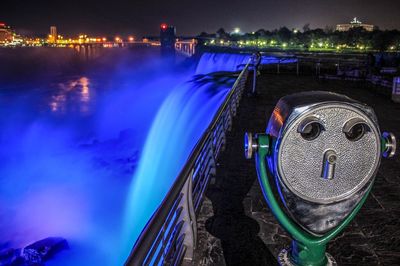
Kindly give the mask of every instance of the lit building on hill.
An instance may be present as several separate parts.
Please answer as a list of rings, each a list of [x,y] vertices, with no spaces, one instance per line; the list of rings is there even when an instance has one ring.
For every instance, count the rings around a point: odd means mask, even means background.
[[[353,28],[362,28],[367,31],[373,31],[375,26],[370,24],[365,24],[360,21],[355,17],[350,23],[346,24],[337,24],[336,29],[338,31],[345,32],[343,31],[348,31]]]

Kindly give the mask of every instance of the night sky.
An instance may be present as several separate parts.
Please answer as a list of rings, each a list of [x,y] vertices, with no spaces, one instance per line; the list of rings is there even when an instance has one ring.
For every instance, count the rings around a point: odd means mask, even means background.
[[[271,30],[285,25],[290,28],[302,28],[304,24],[310,23],[311,28],[333,26],[339,23],[346,23],[356,16],[363,22],[376,25],[383,29],[400,29],[400,0],[250,0],[196,0],[163,0],[111,0],[107,1],[97,0],[62,0],[45,1],[41,0],[1,0],[0,7],[0,22],[5,22],[22,34],[47,34],[50,25],[57,25],[60,34],[68,35],[82,33],[111,36],[116,34],[141,36],[158,34],[159,23],[164,22],[177,26],[177,35],[195,35],[203,31],[214,32],[221,27],[230,32],[233,27],[238,27],[247,32],[255,31],[262,28]]]

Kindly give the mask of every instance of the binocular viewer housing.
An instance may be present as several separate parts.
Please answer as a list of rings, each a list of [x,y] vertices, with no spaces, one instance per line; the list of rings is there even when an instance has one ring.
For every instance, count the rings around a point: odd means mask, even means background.
[[[269,121],[266,132],[274,139],[274,143],[271,154],[268,158],[268,164],[276,179],[276,187],[283,203],[291,217],[308,231],[314,234],[322,234],[337,226],[354,208],[367,190],[372,184],[380,164],[381,152],[381,135],[378,124],[377,118],[372,108],[351,99],[345,96],[328,92],[304,92],[282,98],[277,104]]]
[[[337,265],[333,257],[326,252],[327,243],[338,235],[354,218],[366,200],[373,185],[382,157],[393,157],[396,151],[396,138],[390,132],[381,134],[376,116],[372,108],[340,94],[319,91],[298,93],[281,98],[274,109],[265,133],[252,136],[250,132],[245,134],[245,156],[250,159],[254,151],[259,183],[271,211],[282,226],[293,238],[290,248],[283,249],[278,256],[279,265],[314,266]]]
[[[394,135],[387,133],[381,134],[376,116],[373,109],[346,96],[334,93],[317,91],[298,93],[281,98],[277,104],[268,123],[266,133],[271,140],[268,154],[266,158],[270,172],[274,178],[274,194],[280,198],[280,205],[285,211],[299,226],[312,235],[320,236],[338,226],[352,211],[371,188],[380,164],[381,156],[392,157],[395,152],[396,145]],[[251,136],[246,136],[246,156],[251,157],[252,151],[258,148]]]

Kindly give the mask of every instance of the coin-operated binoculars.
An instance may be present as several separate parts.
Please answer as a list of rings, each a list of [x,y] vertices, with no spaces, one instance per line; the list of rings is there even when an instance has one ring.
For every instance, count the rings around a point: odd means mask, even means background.
[[[257,134],[253,137],[250,132],[245,134],[245,156],[250,159],[254,152],[259,181],[265,198],[273,214],[282,226],[291,236],[293,240],[290,248],[282,250],[278,258],[280,265],[336,265],[335,259],[325,251],[327,243],[339,233],[350,223],[362,206],[371,190],[382,157],[393,157],[396,149],[396,140],[393,134],[385,132],[381,135],[376,116],[371,108],[345,96],[327,92],[305,92],[284,97],[278,102],[269,121],[265,134]]]

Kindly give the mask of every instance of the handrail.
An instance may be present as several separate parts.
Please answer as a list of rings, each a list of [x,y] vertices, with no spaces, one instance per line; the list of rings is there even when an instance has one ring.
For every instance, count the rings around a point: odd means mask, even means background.
[[[178,264],[184,259],[186,253],[191,253],[187,256],[190,260],[193,256],[193,250],[196,243],[196,219],[195,214],[199,205],[193,206],[194,191],[192,191],[194,187],[202,186],[196,194],[198,203],[200,202],[206,187],[212,174],[212,169],[215,168],[215,160],[220,149],[216,149],[215,145],[224,145],[225,132],[230,129],[226,126],[236,113],[237,107],[245,86],[251,61],[250,59],[239,75],[229,93],[215,115],[212,121],[192,151],[186,163],[162,202],[149,221],[136,242],[125,264],[130,266],[143,265],[151,265],[155,264],[154,259],[158,261],[162,255],[165,260]],[[192,187],[192,183],[197,181],[196,186]],[[159,245],[162,245],[162,251],[158,250]],[[166,239],[164,233],[168,230],[167,238]],[[174,215],[177,219],[171,219]],[[182,222],[178,222],[180,216]],[[180,205],[179,214],[177,211]],[[164,260],[163,264],[168,263]],[[223,131],[221,134],[221,126]],[[174,220],[173,224],[170,223]]]

